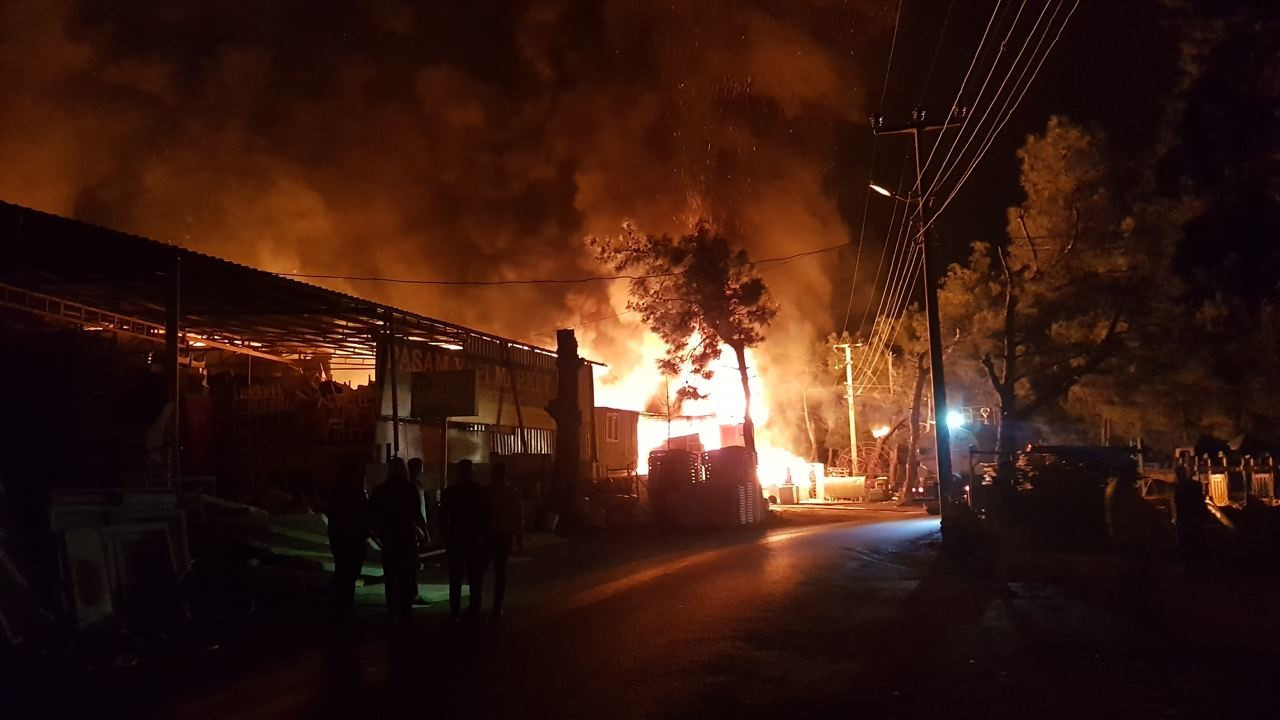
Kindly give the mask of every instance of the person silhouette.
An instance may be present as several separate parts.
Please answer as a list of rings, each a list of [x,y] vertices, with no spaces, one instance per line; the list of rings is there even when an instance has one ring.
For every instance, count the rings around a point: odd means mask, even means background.
[[[354,600],[355,586],[364,562],[366,542],[369,535],[370,507],[365,491],[362,468],[354,464],[343,468],[340,476],[330,492],[326,508],[329,541],[334,563],[332,587],[332,611],[334,622],[346,623],[354,619]]]
[[[492,480],[490,489],[492,516],[490,539],[490,550],[494,573],[494,590],[492,612],[493,617],[500,618],[503,612],[503,605],[507,581],[507,560],[514,544],[517,550],[523,550],[523,505],[520,489],[508,481],[505,464],[497,462],[492,469]]]
[[[465,575],[469,585],[468,615],[473,619],[479,618],[481,614],[483,578],[487,563],[487,543],[490,521],[490,498],[487,490],[474,482],[472,461],[465,459],[457,463],[457,481],[443,491],[439,511],[440,525],[444,538],[448,563],[451,617],[455,621],[459,620],[461,608],[461,586]]]
[[[410,482],[414,487],[418,495],[419,535],[426,543],[430,543],[430,536],[426,520],[429,516],[429,506],[426,490],[423,484],[422,474],[424,465],[421,457],[415,457],[407,460],[407,466]]]
[[[375,531],[382,549],[386,598],[387,606],[394,624],[400,624],[408,620],[413,601],[417,594],[416,576],[418,567],[417,542],[422,522],[419,515],[418,494],[410,482],[405,460],[393,457],[388,463],[386,480],[372,491],[370,502]]]

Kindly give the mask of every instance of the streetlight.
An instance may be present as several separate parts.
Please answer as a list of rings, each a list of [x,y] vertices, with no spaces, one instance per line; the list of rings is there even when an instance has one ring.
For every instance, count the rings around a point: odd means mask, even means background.
[[[873,191],[886,197],[906,202],[909,202],[908,198],[902,196],[892,191],[885,187],[870,181],[869,188]]]
[[[965,420],[963,415],[959,412],[955,410],[949,410],[946,415],[946,424],[948,428],[953,430],[963,427]]]

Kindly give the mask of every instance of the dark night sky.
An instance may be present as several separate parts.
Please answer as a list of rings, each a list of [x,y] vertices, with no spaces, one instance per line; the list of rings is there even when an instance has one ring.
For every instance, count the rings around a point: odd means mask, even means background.
[[[1049,115],[1060,114],[1086,125],[1103,128],[1117,146],[1143,145],[1157,115],[1160,94],[1167,93],[1174,79],[1178,49],[1176,39],[1162,24],[1153,2],[1082,2],[1069,26],[1012,118],[938,225],[951,261],[964,258],[969,240],[1002,237],[1006,223],[1004,208],[1020,200],[1015,152],[1029,133],[1042,131]],[[919,0],[905,3],[899,50],[883,106],[887,121],[903,120],[924,95],[923,105],[935,115],[948,107],[961,80],[973,46],[981,35],[992,3],[983,3],[981,12],[973,4],[946,0]],[[910,158],[906,139],[883,138],[876,175],[889,182],[895,181],[903,158]],[[849,145],[853,164],[866,165],[865,127],[852,127]],[[950,18],[932,77],[927,73],[944,16]]]
[[[653,230],[674,231],[694,213],[709,213],[742,237],[756,257],[775,256],[856,239],[862,214],[870,139],[865,117],[880,108],[891,120],[904,118],[917,102],[944,113],[995,1],[906,0],[888,94],[880,97],[896,1],[708,2],[367,3],[338,1],[250,3],[1,0],[0,5],[0,79],[9,97],[0,110],[0,198],[194,247],[273,270],[479,279],[578,275],[597,271],[581,248],[583,235],[610,232],[625,217]],[[1014,150],[1054,112],[1106,130],[1119,152],[1142,147],[1176,77],[1179,41],[1157,0],[1084,1],[1022,105],[938,226],[950,258],[961,258],[969,240],[1003,235],[1005,207],[1018,201]],[[518,337],[607,314],[623,301],[604,286],[441,291],[352,284],[340,288]],[[839,251],[770,271],[795,338],[828,330],[842,319],[853,253]],[[892,184],[907,149],[900,139],[883,138],[874,174]],[[873,267],[889,205],[872,201],[864,267]],[[608,321],[582,331],[596,348],[631,336],[634,326]],[[871,276],[863,269],[854,307],[868,302]]]

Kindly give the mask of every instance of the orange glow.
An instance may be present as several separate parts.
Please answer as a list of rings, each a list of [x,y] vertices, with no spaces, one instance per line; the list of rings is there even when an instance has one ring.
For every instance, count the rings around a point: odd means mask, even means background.
[[[617,373],[611,368],[598,368],[596,379],[597,405],[642,411],[638,426],[638,472],[648,474],[648,454],[654,450],[675,448],[704,451],[742,444],[742,427],[745,406],[741,380],[735,354],[730,348],[724,346],[721,356],[713,365],[714,375],[708,380],[686,369],[677,377],[663,378],[655,363],[666,349],[659,337],[637,326],[636,333],[641,335],[640,348],[643,360],[628,373]],[[752,414],[755,425],[759,475],[762,486],[780,485],[789,474],[798,481],[807,475],[807,463],[774,442],[769,422],[771,415],[770,396],[758,372],[754,351],[747,349],[748,384],[752,392]],[[608,358],[605,349],[596,350],[589,334],[584,340],[584,355]],[[676,401],[677,391],[683,387],[693,388],[700,397]],[[691,438],[696,436],[697,441],[691,445]]]

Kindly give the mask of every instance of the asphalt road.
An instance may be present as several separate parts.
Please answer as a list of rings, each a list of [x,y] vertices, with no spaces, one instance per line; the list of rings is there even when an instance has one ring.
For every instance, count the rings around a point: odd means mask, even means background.
[[[487,717],[628,718],[776,715],[771,709],[792,707],[848,686],[860,671],[849,652],[869,641],[849,629],[892,622],[926,568],[919,566],[937,532],[937,521],[924,516],[868,513],[851,522],[783,527],[753,535],[687,537],[635,550],[639,557],[618,561],[619,548],[584,552],[573,548],[516,566],[514,595],[502,622],[453,628],[439,612],[420,615],[408,632],[394,632],[375,619],[352,640],[339,640],[289,666],[222,686],[176,707],[176,714],[194,717],[389,717],[403,713]],[[521,595],[520,576],[553,575]]]
[[[407,631],[393,631],[375,614],[352,636],[333,638],[250,670],[221,669],[193,687],[153,695],[164,700],[130,714],[170,717],[440,717],[601,718],[984,717],[1272,717],[1261,709],[1277,668],[1272,655],[1241,655],[1190,644],[1167,627],[1127,615],[1111,604],[1039,583],[993,581],[938,557],[936,519],[919,514],[848,513],[849,521],[780,527],[758,534],[684,536],[628,545],[617,541],[577,543],[516,564],[507,617],[502,622],[453,628],[441,612],[424,612]]]

